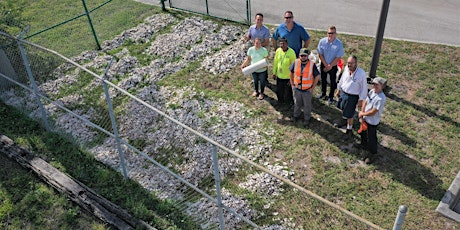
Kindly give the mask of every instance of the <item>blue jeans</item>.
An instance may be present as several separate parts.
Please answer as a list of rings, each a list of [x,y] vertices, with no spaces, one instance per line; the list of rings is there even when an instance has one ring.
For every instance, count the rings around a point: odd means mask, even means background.
[[[254,83],[254,90],[255,92],[259,92],[259,80],[260,82],[260,93],[264,94],[264,90],[266,85],[266,80],[268,76],[268,71],[266,70],[262,72],[253,72],[252,75]]]

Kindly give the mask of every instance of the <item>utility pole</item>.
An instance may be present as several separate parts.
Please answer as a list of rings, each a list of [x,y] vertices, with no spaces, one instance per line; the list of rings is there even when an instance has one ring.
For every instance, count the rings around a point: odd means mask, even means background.
[[[378,28],[375,42],[374,47],[371,65],[369,76],[372,79],[376,77],[376,73],[380,55],[383,38],[386,22],[389,7],[390,1],[391,0],[383,0],[383,3],[380,16]]]

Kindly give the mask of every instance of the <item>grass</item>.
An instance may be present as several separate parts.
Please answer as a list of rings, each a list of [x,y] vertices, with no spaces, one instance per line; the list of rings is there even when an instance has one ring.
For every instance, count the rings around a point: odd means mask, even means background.
[[[107,229],[110,227],[99,221],[91,215],[83,211],[77,206],[70,202],[65,195],[57,193],[54,189],[49,187],[39,178],[28,170],[24,169],[16,162],[1,154],[0,159],[0,199],[1,203],[0,208],[0,227],[3,229],[29,229],[33,228],[38,229],[50,229],[59,226],[60,229]]]
[[[118,35],[127,28],[133,27],[139,24],[144,19],[150,15],[161,12],[161,9],[132,1],[114,0],[106,5],[90,13],[91,18],[97,38],[100,44],[106,40],[111,40],[114,35]],[[46,44],[48,48],[58,51],[66,56],[74,56],[84,51],[97,49],[97,44],[89,24],[87,16],[84,16],[68,22],[64,26],[60,26],[46,32],[35,35],[30,38],[30,41],[39,44]],[[24,8],[23,16],[31,24],[30,31],[24,36],[30,36],[34,34],[82,14],[85,12],[84,8],[81,1],[60,1],[56,0],[48,1],[38,0],[40,1],[21,0],[28,6]],[[88,10],[91,10],[104,3],[108,0],[85,0]],[[72,40],[72,44],[67,42]]]
[[[327,122],[313,121],[309,129],[304,129],[299,125],[292,125],[281,116],[289,117],[292,112],[248,97],[252,91],[249,78],[243,76],[237,67],[227,73],[217,76],[198,70],[199,62],[192,63],[186,68],[162,80],[158,85],[179,87],[191,85],[207,97],[242,102],[248,109],[245,113],[255,121],[263,123],[263,127],[274,127],[277,139],[271,143],[272,151],[266,160],[288,162],[289,167],[295,172],[295,179],[298,184],[335,203],[387,229],[391,228],[399,205],[405,204],[410,208],[403,227],[409,229],[460,229],[458,224],[437,214],[434,210],[458,171],[460,155],[459,125],[460,83],[460,48],[442,45],[427,44],[390,40],[384,40],[377,75],[388,79],[387,103],[379,132],[381,157],[375,164],[368,166],[357,163],[363,152],[359,150],[345,150],[346,142],[342,140],[342,132]],[[363,225],[309,197],[290,190],[281,197],[275,198],[275,202],[257,222],[261,225],[282,222],[287,218],[289,223],[314,229],[365,229]],[[148,15],[159,12],[157,8],[141,6],[130,1],[115,2],[130,10],[125,15],[125,10],[109,10],[104,18],[99,19],[96,29],[102,38],[108,39],[139,22]],[[86,33],[88,40],[77,38],[72,31],[84,31],[85,23],[81,22],[81,28],[69,24],[62,28],[68,39],[78,45],[69,47],[57,38],[57,34],[42,35],[50,37],[43,39],[33,37],[33,41],[63,52],[68,55],[78,54],[84,49],[94,48],[90,34]],[[374,38],[338,34],[339,38],[344,42],[346,55],[355,54],[359,59],[359,65],[368,72],[370,64]],[[111,172],[107,170],[103,176],[105,184],[95,186],[104,194],[117,201],[129,200],[126,205],[127,209],[142,217],[148,212],[143,204],[133,205],[134,201],[121,194],[113,194],[106,188],[113,183],[121,183],[115,178],[107,178]],[[12,128],[7,132],[24,146],[40,153],[49,152],[46,146],[60,145],[55,141],[43,146],[47,141],[29,137],[30,130],[16,135]],[[226,179],[225,184],[236,193],[245,194],[254,207],[261,207],[264,199],[258,194],[239,190],[237,186],[240,174]],[[340,118],[340,111],[315,99],[313,103],[314,116],[326,117],[331,120]],[[82,170],[67,166],[70,155],[52,161],[65,172],[74,173],[85,182],[91,183],[93,178]],[[312,38],[311,50],[325,34],[321,31],[309,31]],[[132,52],[142,50],[144,46],[128,43],[124,46]],[[95,162],[88,165],[86,169],[104,167]],[[150,59],[139,54],[140,59],[147,63]],[[277,98],[272,91],[267,91],[268,97]],[[219,119],[212,119],[207,125],[211,126]],[[22,118],[19,122],[30,123],[28,119]],[[176,17],[187,17],[173,11]],[[193,74],[193,80],[185,78]],[[168,32],[167,27],[159,34]],[[176,104],[169,105],[179,110]]]

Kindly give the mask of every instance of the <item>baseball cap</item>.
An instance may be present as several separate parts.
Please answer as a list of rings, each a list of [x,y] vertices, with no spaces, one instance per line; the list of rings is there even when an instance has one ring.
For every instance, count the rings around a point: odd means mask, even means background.
[[[309,53],[310,53],[308,49],[304,48],[302,48],[301,50],[300,48],[299,56],[303,55],[307,55],[308,57]]]
[[[375,77],[372,81],[372,83],[375,83],[381,85],[385,85],[386,81],[386,79],[379,77]]]

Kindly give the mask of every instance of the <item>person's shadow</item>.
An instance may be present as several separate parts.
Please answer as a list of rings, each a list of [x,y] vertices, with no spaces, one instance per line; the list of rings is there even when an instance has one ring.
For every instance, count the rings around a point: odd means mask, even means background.
[[[393,179],[417,191],[422,195],[430,199],[440,200],[445,192],[442,187],[442,182],[431,170],[405,154],[397,150],[379,145],[378,150],[378,156],[372,164],[378,170],[382,172],[391,174]],[[334,121],[341,118],[341,112],[337,109],[331,106],[326,105],[315,98],[312,99],[313,108],[312,112],[317,114],[318,119],[312,118],[307,128],[315,132],[331,143],[335,145],[343,151],[355,157],[360,161],[367,151],[353,147],[353,142],[359,140],[359,135],[355,135],[353,140],[346,138],[343,130],[333,126]],[[378,128],[379,132],[398,138],[402,142],[408,145],[414,145],[416,142],[403,133],[381,122]],[[275,99],[269,98],[270,102],[276,110],[288,118],[293,114],[293,107],[288,107],[274,103]],[[299,126],[300,123],[295,123],[284,120],[278,123],[284,125]],[[358,124],[356,120],[354,125],[355,131]],[[322,116],[323,113],[327,116]]]

